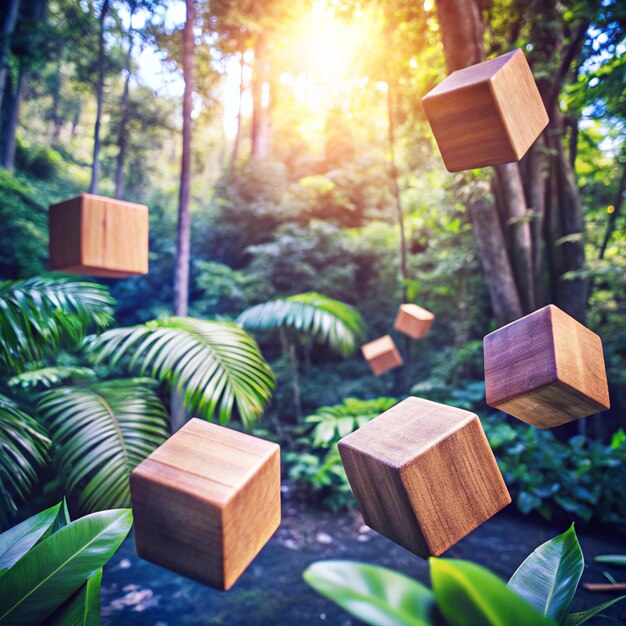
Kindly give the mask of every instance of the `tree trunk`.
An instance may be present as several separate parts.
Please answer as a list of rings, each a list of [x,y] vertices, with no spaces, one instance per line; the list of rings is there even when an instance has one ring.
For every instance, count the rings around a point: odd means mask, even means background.
[[[242,115],[242,109],[245,86],[244,82],[245,62],[244,53],[243,49],[240,53],[240,65],[239,88],[237,119],[237,127],[232,149],[230,161],[230,170],[233,171],[238,158],[241,139]]]
[[[270,156],[271,129],[270,102],[264,102],[264,86],[269,84],[267,61],[267,46],[265,34],[260,34],[256,40],[254,50],[254,58],[252,82],[252,94],[253,106],[252,117],[251,150],[253,158],[266,158]]]
[[[2,114],[2,127],[0,143],[0,165],[7,170],[13,170],[15,165],[16,141],[16,135],[26,69],[20,64],[17,81],[14,87],[11,77],[7,77],[7,88],[5,91]]]
[[[62,120],[59,114],[60,103],[61,99],[62,81],[62,74],[61,70],[63,54],[62,53],[59,57],[55,72],[54,84],[53,88],[52,99],[51,124],[51,145],[54,146],[58,141],[62,125]]]
[[[302,416],[301,390],[299,380],[299,362],[298,362],[296,346],[294,342],[289,341],[285,328],[279,328],[279,336],[283,353],[289,361],[291,373],[291,382],[294,406],[295,420],[297,424]]]
[[[118,137],[118,153],[116,163],[115,188],[115,199],[121,198],[123,188],[124,176],[124,168],[128,142],[127,135],[127,129],[129,118],[129,88],[132,64],[132,55],[134,43],[133,18],[134,7],[132,6],[129,17],[128,49],[126,73],[120,105],[121,115]]]
[[[100,132],[104,91],[105,61],[105,28],[104,24],[109,8],[109,0],[103,0],[99,18],[100,29],[99,34],[98,63],[98,78],[96,90],[96,98],[97,102],[96,117],[94,128],[94,136],[93,157],[90,189],[90,193],[94,194],[97,193],[99,181],[99,156],[101,144]]]
[[[522,316],[523,309],[516,283],[497,209],[492,199],[478,198],[469,201],[468,208],[472,219],[480,256],[488,287],[493,311],[498,323],[505,324]],[[436,6],[448,71],[451,72],[484,61],[483,27],[480,7],[477,0],[437,0]],[[517,193],[519,187],[514,180],[512,188]],[[527,260],[527,255],[522,253],[521,258]],[[516,209],[521,205],[518,200],[515,205]],[[523,238],[527,237],[522,229]]]
[[[186,316],[188,312],[189,273],[190,257],[190,236],[191,230],[189,206],[190,200],[191,166],[192,117],[192,102],[194,66],[194,39],[193,28],[195,20],[195,9],[194,0],[186,0],[186,20],[183,32],[183,71],[185,84],[183,98],[183,110],[182,149],[179,202],[176,263],[174,287],[175,297],[174,309],[177,316]]]
[[[20,0],[8,0],[4,10],[4,19],[3,19],[0,43],[0,112],[2,108],[8,72],[8,60],[10,51],[11,37],[15,28],[19,11]]]

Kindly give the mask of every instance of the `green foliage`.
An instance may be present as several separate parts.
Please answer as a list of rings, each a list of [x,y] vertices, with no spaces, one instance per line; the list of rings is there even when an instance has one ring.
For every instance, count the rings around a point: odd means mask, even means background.
[[[600,555],[595,558],[595,562],[606,564],[626,567],[626,555]]]
[[[109,330],[91,340],[90,347],[97,355],[97,362],[107,361],[113,367],[125,356],[129,357],[129,366],[158,380],[167,382],[171,389],[182,391],[185,406],[190,414],[210,419],[216,414],[223,425],[229,421],[235,407],[244,425],[249,426],[260,416],[271,397],[275,382],[273,373],[263,358],[256,343],[243,329],[232,323],[199,320],[191,318],[170,317],[134,327]]]
[[[89,379],[93,379],[97,376],[91,368],[75,365],[54,365],[35,369],[30,369],[8,379],[7,383],[9,387],[15,387],[25,390],[30,390],[38,388],[50,388],[61,384],[68,381],[77,381]]]
[[[55,445],[52,451],[54,461],[66,493],[72,496],[80,510],[88,512],[110,508],[130,506],[129,478],[132,470],[156,448],[166,440],[168,435],[168,414],[154,390],[155,384],[150,380],[125,379],[94,383],[87,387],[63,387],[49,391],[41,395],[37,410],[48,427]]]
[[[353,505],[353,496],[337,448],[337,442],[343,437],[396,404],[397,400],[388,396],[369,400],[362,400],[354,398],[345,398],[341,404],[321,407],[313,414],[307,417],[302,425],[296,428],[297,437],[291,450],[286,451],[283,456],[290,478],[332,509]]]
[[[543,614],[555,620],[556,624],[563,624],[567,619],[569,609],[584,569],[583,555],[573,525],[569,530],[541,545],[521,564],[508,582],[508,587]]]
[[[344,303],[317,293],[303,293],[253,306],[244,311],[237,320],[246,330],[267,330],[281,328],[288,328],[312,338],[318,342],[328,344],[330,348],[343,356],[348,356],[354,352],[357,340],[364,335],[364,323],[358,311]]]
[[[617,523],[623,523],[626,519],[626,506],[621,487],[626,481],[626,444],[621,431],[617,431],[609,445],[581,436],[572,437],[568,442],[559,441],[550,431],[537,429],[523,424],[511,424],[499,415],[482,420],[486,433],[517,507],[523,513],[537,512],[546,519],[551,519],[557,511],[587,522],[593,520]]]
[[[57,352],[63,346],[68,344],[75,345],[81,342],[87,331],[92,328],[102,328],[111,323],[113,302],[106,288],[100,285],[57,278],[34,278],[21,281],[7,281],[0,284],[0,371],[18,373],[24,371],[26,364],[39,362],[46,357]]]
[[[29,144],[19,140],[16,153],[16,165],[21,171],[38,179],[48,180],[58,176],[63,162],[62,158],[56,150],[46,147]]]
[[[567,613],[577,589],[584,562],[573,525],[568,531],[537,548],[521,565],[507,584],[486,569],[469,561],[431,558],[430,562],[433,593],[416,582],[386,568],[347,561],[325,561],[314,563],[304,572],[304,578],[312,587],[356,617],[373,626],[477,626],[572,626],[583,623],[626,597],[620,597],[580,613]]]
[[[0,394],[0,447],[3,451],[0,455],[0,491],[2,502],[0,509],[0,524],[4,525],[10,517],[17,512],[19,503],[25,499],[39,481],[39,471],[47,464],[50,441],[47,434],[38,422],[9,397]]]
[[[31,547],[23,546],[26,550],[17,561],[0,577],[0,624],[25,625],[36,623],[77,623],[64,620],[77,615],[90,618],[86,623],[99,623],[98,597],[102,568],[112,556],[127,535],[132,525],[132,511],[123,509],[95,513],[64,525]],[[41,516],[36,516],[27,522],[34,528],[41,523]],[[4,536],[0,535],[0,545]]]

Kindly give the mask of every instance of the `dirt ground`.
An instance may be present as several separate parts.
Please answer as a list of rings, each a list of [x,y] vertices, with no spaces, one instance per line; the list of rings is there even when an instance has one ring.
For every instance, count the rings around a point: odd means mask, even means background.
[[[203,625],[254,626],[328,624],[345,626],[361,624],[310,588],[302,579],[302,572],[312,562],[323,559],[348,559],[383,565],[406,573],[429,585],[427,563],[364,526],[358,513],[329,513],[294,501],[287,490],[284,497],[282,526],[230,592],[216,591],[140,559],[136,556],[133,537],[129,537],[105,569],[102,586],[102,625],[172,626]],[[510,507],[483,525],[447,552],[445,557],[469,559],[479,563],[506,579],[535,547],[566,529],[521,516]],[[592,533],[579,530],[579,536],[586,562],[582,582],[607,582],[601,567],[593,562],[594,555],[610,553],[626,553],[626,537],[609,531]],[[610,599],[611,595],[590,593],[580,588],[571,610],[579,611]],[[608,611],[613,621],[596,617],[588,624],[626,624],[626,601]],[[617,579],[626,581],[626,569],[603,567]]]

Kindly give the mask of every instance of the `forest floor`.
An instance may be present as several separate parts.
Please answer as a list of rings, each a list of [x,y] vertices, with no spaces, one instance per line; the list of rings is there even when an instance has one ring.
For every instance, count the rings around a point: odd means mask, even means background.
[[[134,539],[130,535],[105,569],[102,585],[102,625],[174,626],[201,625],[254,626],[328,624],[346,626],[361,624],[310,588],[302,579],[302,572],[312,562],[323,559],[347,559],[379,564],[405,573],[429,585],[427,563],[366,527],[357,512],[330,513],[302,503],[293,498],[289,487],[284,487],[283,520],[278,531],[231,590],[227,593],[216,591],[138,558],[135,553]],[[523,517],[510,507],[483,525],[448,551],[445,557],[469,559],[479,563],[506,579],[535,547],[565,530],[538,519]],[[592,557],[608,553],[626,553],[626,536],[610,532],[589,532],[579,529],[579,537],[586,562],[582,582],[608,582]],[[610,599],[615,596],[587,592],[580,588],[571,610],[580,611]],[[609,609],[608,614],[622,624],[626,624],[626,603]],[[605,568],[619,580],[626,579],[626,569]],[[602,618],[597,618],[588,624],[616,623]]]

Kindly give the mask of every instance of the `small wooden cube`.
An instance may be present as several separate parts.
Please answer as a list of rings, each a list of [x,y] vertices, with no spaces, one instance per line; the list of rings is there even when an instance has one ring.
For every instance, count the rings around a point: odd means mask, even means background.
[[[517,161],[524,155],[548,123],[548,115],[523,52],[519,49],[476,65],[454,72],[424,97],[422,103],[448,171],[453,172]]]
[[[428,333],[435,317],[433,313],[415,304],[401,304],[393,327],[400,332],[407,335],[413,339],[419,339],[425,337]]]
[[[497,330],[484,338],[486,403],[541,429],[550,428],[608,409],[610,405],[601,338],[554,305],[549,305]]]
[[[510,496],[477,416],[469,412],[415,397],[409,397],[344,438],[338,444],[342,461],[359,508],[367,525],[421,557],[438,556],[511,502]]]
[[[221,590],[229,590],[279,526],[281,516],[280,481],[280,447],[276,444],[194,418],[143,461],[131,474],[131,493],[137,552],[140,557]]]
[[[361,350],[364,357],[367,360],[374,375],[379,376],[387,371],[403,364],[403,360],[393,340],[388,334],[382,337],[366,344],[362,345]]]
[[[148,273],[148,236],[149,222],[147,206],[88,194],[81,195],[49,207],[49,264],[51,269],[64,272],[111,278],[121,278]]]

